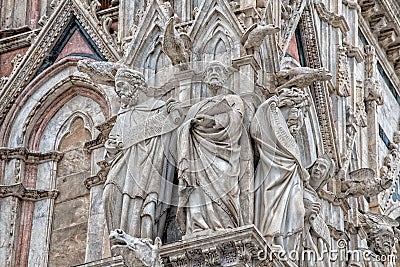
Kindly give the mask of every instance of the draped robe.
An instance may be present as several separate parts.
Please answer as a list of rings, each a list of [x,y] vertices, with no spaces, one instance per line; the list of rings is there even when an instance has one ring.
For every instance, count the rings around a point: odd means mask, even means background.
[[[166,210],[171,199],[172,185],[174,170],[167,157],[172,129],[178,127],[165,127],[168,123],[165,102],[155,100],[150,103],[140,104],[128,110],[120,112],[110,135],[117,136],[124,146],[117,154],[107,153],[106,158],[111,164],[104,189],[103,198],[106,219],[109,230],[122,229],[128,234],[135,237],[143,237],[141,230],[143,216],[149,216],[154,226],[151,239],[163,234]]]
[[[302,168],[300,161],[300,152],[294,138],[290,133],[285,120],[281,111],[278,107],[278,97],[272,97],[259,106],[251,123],[250,130],[251,135],[254,140],[260,156],[255,176],[255,224],[261,232],[271,243],[282,246],[283,249],[288,252],[298,249],[301,241],[300,237],[304,226],[304,218],[305,210],[303,202],[303,184],[302,180],[308,176],[306,170]]]
[[[235,95],[220,95],[208,98],[192,106],[189,110],[185,121],[178,130],[178,167],[179,189],[179,202],[177,214],[178,225],[182,232],[188,234],[204,230],[218,230],[239,227],[242,223],[239,201],[240,190],[239,185],[240,162],[239,161],[241,148],[239,142],[242,132],[242,125],[244,110],[244,106],[240,97]],[[212,116],[215,126],[196,125],[196,119],[202,115]]]

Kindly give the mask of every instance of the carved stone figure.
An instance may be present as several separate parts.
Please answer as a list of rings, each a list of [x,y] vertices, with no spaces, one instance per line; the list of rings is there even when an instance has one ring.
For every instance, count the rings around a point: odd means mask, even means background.
[[[301,165],[299,148],[294,138],[303,124],[303,113],[309,104],[308,95],[297,88],[284,89],[280,92],[279,97],[273,96],[259,107],[251,123],[250,131],[260,155],[255,178],[255,224],[270,243],[281,246],[287,252],[298,249],[301,241],[300,237],[304,227],[305,208],[303,202],[303,182],[308,180],[308,173]]]
[[[280,30],[278,26],[272,25],[253,24],[246,32],[243,37],[241,41],[248,54],[251,54],[255,52],[253,51],[258,51],[262,43],[267,35],[271,35],[276,33]]]
[[[188,35],[184,33],[175,33],[175,26],[174,28],[175,17],[171,17],[167,22],[163,38],[162,44],[162,48],[165,54],[169,57],[171,61],[173,66],[180,65],[181,70],[187,70],[187,63],[189,60],[189,52],[192,44]]]
[[[348,266],[359,267],[372,267],[395,266],[395,256],[392,254],[396,236],[398,239],[398,222],[385,215],[370,213],[365,213],[363,214],[359,214],[359,217],[361,224],[367,233],[367,241],[368,249],[361,249],[360,251],[364,257],[361,257],[361,261],[350,261]]]
[[[204,82],[207,84],[210,91],[210,95],[214,96],[217,95],[218,90],[220,90],[224,84],[228,76],[228,71],[224,65],[221,62],[217,61],[211,61],[207,66],[205,71],[204,74]]]
[[[166,168],[169,164],[166,156],[169,149],[170,134],[180,123],[180,111],[176,101],[165,102],[146,95],[147,91],[147,85],[142,74],[131,69],[123,68],[117,70],[115,80],[115,90],[121,100],[121,109],[114,125],[105,144],[106,152],[106,159],[111,165],[104,188],[103,199],[108,230],[121,229],[132,236],[153,239],[157,236],[162,236],[157,231],[162,231],[164,219],[161,217],[167,207],[171,193],[171,182],[173,170]]]
[[[117,229],[110,232],[110,240],[111,250],[113,254],[118,255],[122,255],[124,259],[124,262],[127,267],[160,267],[164,266],[161,259],[160,254],[161,239],[157,237],[154,242],[154,246],[152,240],[145,238],[140,238],[132,237],[127,234],[121,229]]]
[[[319,81],[326,81],[331,79],[332,75],[324,68],[314,69],[307,67],[296,67],[298,68],[293,68],[279,71],[277,74],[277,80],[280,85],[277,89],[278,90],[285,88],[289,88],[294,87],[304,88],[310,85],[314,82]]]
[[[381,192],[389,188],[392,184],[393,178],[383,173],[381,178],[375,178],[375,172],[371,169],[367,168],[363,168],[349,173],[350,178],[348,180],[342,181],[341,191],[338,195],[339,198],[343,198],[364,196],[368,196],[370,197],[378,195]]]
[[[304,254],[310,258],[305,258],[301,266],[331,266],[327,256],[328,255],[330,238],[331,238],[329,229],[324,220],[319,214],[322,202],[318,195],[318,193],[332,176],[335,168],[334,163],[327,155],[320,156],[309,169],[310,177],[307,183],[305,183],[304,194],[305,218],[305,227],[303,233],[303,250],[310,252]],[[325,260],[321,261],[317,259],[324,259],[325,256]]]
[[[237,227],[243,224],[239,200],[240,193],[239,184],[241,147],[239,141],[242,135],[242,126],[244,111],[244,105],[242,99],[235,95],[218,95],[219,91],[222,87],[226,78],[226,70],[221,63],[213,62],[207,68],[205,82],[210,85],[210,94],[218,94],[214,96],[209,97],[194,105],[189,109],[186,120],[178,130],[178,167],[179,189],[179,203],[177,217],[178,224],[182,232],[188,235],[205,230],[213,231]]]

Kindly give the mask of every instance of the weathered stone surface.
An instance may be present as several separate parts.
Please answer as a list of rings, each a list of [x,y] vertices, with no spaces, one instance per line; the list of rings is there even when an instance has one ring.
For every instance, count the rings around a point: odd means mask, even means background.
[[[69,227],[87,222],[89,206],[89,197],[80,197],[72,200],[67,201],[60,203],[55,204],[54,211],[54,215],[53,228],[54,230],[61,229]]]
[[[65,152],[64,155],[63,160],[61,160],[58,166],[57,175],[58,177],[62,177],[78,173],[85,171],[90,171],[90,154],[89,154],[81,148],[80,149],[76,149]]]
[[[52,235],[51,240],[54,245],[50,247],[49,260],[48,265],[58,267],[69,265],[68,266],[84,263],[85,259],[86,236],[87,228],[87,222],[79,224],[72,225],[73,226],[52,231]]]
[[[57,189],[60,193],[56,200],[56,203],[58,203],[74,199],[81,196],[88,195],[89,193],[88,189],[84,186],[82,186],[84,181],[91,174],[88,172],[79,172],[81,173],[77,173],[66,176],[61,177],[57,177],[56,183],[56,187]]]

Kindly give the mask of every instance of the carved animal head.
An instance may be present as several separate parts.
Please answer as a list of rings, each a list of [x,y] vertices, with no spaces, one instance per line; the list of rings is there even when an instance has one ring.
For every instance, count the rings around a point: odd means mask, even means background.
[[[133,237],[127,234],[121,229],[117,229],[113,231],[112,230],[109,237],[111,249],[113,255],[121,255],[124,259],[128,266],[136,266],[141,265],[152,267],[156,267],[161,266],[160,264],[161,260],[159,256],[159,249],[161,245],[161,239],[157,237],[155,240],[154,245],[151,239],[145,238],[141,238]]]

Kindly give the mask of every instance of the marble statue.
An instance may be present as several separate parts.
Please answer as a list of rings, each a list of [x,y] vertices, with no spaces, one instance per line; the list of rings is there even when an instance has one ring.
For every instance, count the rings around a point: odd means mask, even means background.
[[[120,229],[133,237],[148,238],[152,240],[157,236],[162,236],[158,231],[163,231],[163,220],[161,216],[164,212],[171,196],[172,171],[165,168],[170,165],[166,156],[170,146],[170,134],[180,123],[181,113],[179,105],[174,99],[165,102],[146,95],[148,87],[141,73],[127,68],[119,68],[115,77],[115,90],[121,101],[121,108],[114,126],[105,144],[106,154],[106,160],[112,164],[105,183],[103,197],[106,221],[109,230]]]
[[[255,224],[270,244],[282,247],[287,252],[299,249],[304,224],[305,208],[303,203],[304,181],[308,180],[309,174],[301,165],[299,148],[294,137],[299,131],[303,124],[303,115],[309,103],[308,95],[298,88],[284,89],[280,91],[279,96],[274,96],[265,101],[258,109],[251,123],[250,133],[254,140],[260,156],[255,175]]]
[[[243,100],[238,95],[224,95],[219,93],[227,76],[226,70],[221,63],[212,62],[207,66],[205,83],[209,85],[209,97],[193,105],[189,110],[185,121],[178,130],[178,167],[179,189],[179,202],[177,216],[178,225],[181,231],[187,235],[206,230],[214,231],[242,226],[242,219],[239,200],[240,191],[239,186],[240,160],[241,147],[239,143],[242,133],[242,125],[244,110]]]
[[[319,197],[318,193],[326,184],[333,174],[335,169],[335,164],[326,154],[317,159],[309,169],[310,176],[308,181],[305,184],[304,190],[305,224],[303,235],[303,249],[308,252],[303,254],[310,258],[305,258],[301,266],[331,266],[327,256],[329,251],[331,237],[330,234],[329,229],[324,220],[319,214],[322,203],[321,199]],[[325,259],[322,261],[316,260],[318,259]]]

